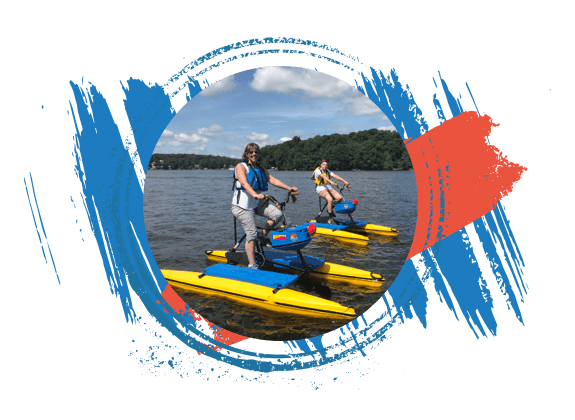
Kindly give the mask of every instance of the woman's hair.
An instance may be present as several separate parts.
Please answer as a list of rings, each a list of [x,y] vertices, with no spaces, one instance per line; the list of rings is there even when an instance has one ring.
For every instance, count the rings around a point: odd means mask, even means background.
[[[256,161],[260,162],[261,158],[261,154],[260,148],[258,144],[254,143],[248,143],[246,147],[244,152],[242,156],[243,160],[247,162],[249,161],[248,157],[248,153],[253,149],[258,150],[256,151],[260,152],[258,155],[257,153]]]

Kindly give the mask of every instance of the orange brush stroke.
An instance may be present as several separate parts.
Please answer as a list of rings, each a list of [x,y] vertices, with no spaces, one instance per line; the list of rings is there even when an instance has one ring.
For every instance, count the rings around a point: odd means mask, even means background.
[[[498,148],[487,143],[492,128],[497,126],[488,115],[480,116],[474,111],[462,113],[410,142],[406,146],[410,154],[415,173],[418,191],[418,217],[414,239],[407,259],[421,252],[489,212],[496,206],[498,201],[512,191],[513,185],[527,168],[509,161]]]
[[[205,319],[199,314],[187,305],[168,283],[162,294],[162,296],[170,307],[178,313],[182,315],[191,315],[196,321],[205,320],[214,332],[214,339],[222,344],[231,345],[242,341],[248,338],[238,334],[228,331],[223,328],[219,327]],[[221,347],[214,346],[213,349],[221,350]]]

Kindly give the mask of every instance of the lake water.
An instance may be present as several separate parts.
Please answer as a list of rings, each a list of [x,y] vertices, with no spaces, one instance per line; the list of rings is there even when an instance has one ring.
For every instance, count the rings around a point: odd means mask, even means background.
[[[201,272],[208,266],[214,264],[205,257],[205,250],[226,250],[234,246],[233,218],[231,211],[232,170],[148,170],[144,195],[144,215],[148,239],[157,264],[162,269],[193,271]],[[417,195],[414,171],[353,171],[335,172],[351,184],[351,192],[346,190],[344,196],[346,200],[358,199],[359,203],[353,215],[354,219],[399,229],[399,236],[395,238],[371,234],[368,246],[355,245],[316,236],[302,251],[304,255],[312,255],[330,262],[351,266],[381,274],[386,279],[383,288],[378,291],[346,283],[326,281],[321,282],[332,290],[331,300],[354,308],[358,317],[376,302],[396,278],[407,257],[414,235],[417,216]],[[213,323],[228,330],[248,337],[272,340],[292,340],[317,336],[345,325],[349,320],[318,319],[290,314],[285,315],[257,308],[221,297],[208,296],[173,287],[189,306]],[[315,191],[310,171],[272,171],[272,175],[288,185],[300,189],[297,202],[286,205],[286,214],[291,224],[300,224],[316,217],[319,211],[318,197]],[[286,191],[270,186],[269,194],[280,201],[284,200]],[[299,291],[316,294],[304,285],[296,284],[293,288]],[[244,234],[238,222],[238,237]],[[265,219],[256,217],[259,226]]]

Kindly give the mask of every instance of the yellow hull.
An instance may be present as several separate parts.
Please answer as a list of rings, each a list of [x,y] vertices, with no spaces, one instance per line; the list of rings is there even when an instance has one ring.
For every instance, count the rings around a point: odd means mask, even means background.
[[[333,230],[325,228],[321,228],[317,227],[315,234],[319,236],[334,238],[343,241],[360,245],[366,246],[369,242],[369,238],[365,236],[350,232],[341,230]],[[311,221],[312,223],[315,221]]]
[[[334,263],[326,262],[321,266],[309,272],[315,277],[335,281],[344,281],[359,285],[375,288],[381,288],[384,283],[383,277],[379,274]],[[218,250],[216,251],[206,251],[206,256],[211,260],[221,262],[226,262],[227,260],[225,255],[227,251]],[[287,270],[286,271],[294,272],[297,270]]]
[[[357,231],[388,236],[398,236],[399,232],[398,229],[377,225],[371,224],[365,224],[367,225],[357,227]],[[343,231],[333,231],[326,229],[317,228],[317,234],[320,230],[325,230],[324,236],[331,236],[335,237],[334,232],[349,233],[355,229],[353,227],[349,227],[350,231],[345,230]],[[361,236],[361,238],[366,238],[365,244],[367,244],[368,238],[355,234],[357,236]],[[314,220],[310,220],[309,223],[318,223]]]
[[[168,270],[161,270],[168,283],[172,286],[195,291],[206,294],[214,294],[273,311],[318,317],[341,318],[352,318],[356,316],[354,309],[345,307],[338,303],[289,289],[281,289],[274,293],[272,288],[235,280],[205,275],[200,278],[201,272],[195,272]]]
[[[399,232],[397,229],[378,225],[371,224],[367,224],[365,225],[357,228],[359,232],[360,231],[364,231],[369,233],[382,235],[389,236],[398,236]]]

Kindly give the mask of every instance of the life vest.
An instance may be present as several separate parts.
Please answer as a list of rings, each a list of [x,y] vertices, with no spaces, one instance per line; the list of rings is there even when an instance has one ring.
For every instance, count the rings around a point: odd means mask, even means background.
[[[246,163],[242,162],[242,163],[246,168],[247,172],[246,177],[249,184],[254,190],[264,191],[268,191],[268,185],[264,170],[260,166],[256,169]],[[235,169],[234,167],[233,175],[234,183],[232,189],[245,190],[239,181],[235,176]]]
[[[329,180],[330,178],[329,170],[326,169],[326,171],[321,171],[320,167],[317,167],[312,174],[312,175],[311,179],[314,180],[316,185],[324,185],[329,183],[323,178],[324,177],[318,176],[316,179],[315,175],[315,172],[319,169],[321,173],[327,177]]]
[[[257,207],[259,200],[257,200],[245,192],[245,188],[241,184],[235,175],[235,168],[233,174],[233,182],[232,191],[236,190],[234,194],[233,204],[239,205],[241,208],[250,209]],[[247,171],[246,177],[249,184],[256,192],[268,191],[268,185],[264,170],[260,166],[256,169],[242,161],[242,163]]]

